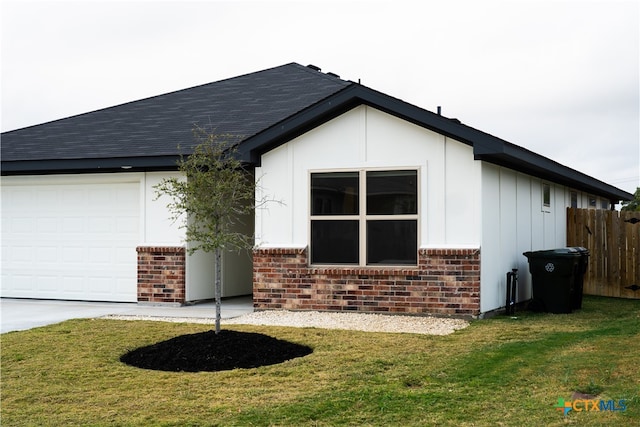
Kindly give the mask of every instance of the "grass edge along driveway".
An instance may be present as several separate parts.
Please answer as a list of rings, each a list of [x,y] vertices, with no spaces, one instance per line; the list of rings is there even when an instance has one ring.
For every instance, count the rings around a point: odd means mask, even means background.
[[[228,329],[257,332],[313,347],[312,355],[265,367],[218,372],[176,373],[137,369],[120,363],[119,358],[126,351],[180,335],[208,330],[211,326],[142,321],[92,320],[73,320],[50,326],[1,335],[1,422],[2,426],[117,425],[121,426],[296,425],[330,426],[339,425],[449,425],[453,426],[602,425],[640,425],[640,363],[640,301],[585,296],[583,309],[567,315],[518,312],[515,318],[503,316],[472,322],[470,327],[447,336],[359,332],[309,328],[235,326]],[[580,399],[616,404],[624,399],[625,410],[596,410],[592,403]],[[564,416],[558,399],[575,406]]]

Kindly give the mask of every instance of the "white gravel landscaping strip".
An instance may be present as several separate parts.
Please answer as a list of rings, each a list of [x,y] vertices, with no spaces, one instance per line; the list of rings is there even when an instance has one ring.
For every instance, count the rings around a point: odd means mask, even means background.
[[[226,319],[221,323],[228,324],[242,324],[303,327],[313,327],[331,329],[357,330],[371,332],[394,332],[439,335],[446,335],[468,326],[468,322],[459,319],[413,316],[354,313],[342,313],[330,312],[273,310],[275,311],[259,311],[231,319]]]
[[[258,311],[233,318],[221,319],[221,325],[241,324],[271,326],[308,327],[331,329],[356,330],[370,332],[384,332],[438,335],[447,335],[457,330],[467,327],[470,323],[461,319],[415,316],[353,313],[346,313],[307,311],[267,310],[269,311]],[[105,318],[125,320],[152,320],[174,322],[208,324],[215,324],[215,318],[193,318],[109,315]]]

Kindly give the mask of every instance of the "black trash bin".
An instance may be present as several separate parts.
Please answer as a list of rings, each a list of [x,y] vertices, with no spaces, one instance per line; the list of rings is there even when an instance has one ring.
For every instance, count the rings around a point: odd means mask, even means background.
[[[580,253],[581,257],[575,272],[575,279],[573,299],[572,306],[573,309],[582,309],[582,302],[584,283],[584,276],[588,268],[588,264],[589,260],[590,252],[589,250],[583,247],[572,247]]]
[[[576,272],[582,256],[576,248],[560,248],[558,249],[526,252],[522,254],[528,258],[530,271],[532,276],[532,288],[534,305],[539,307],[544,311],[555,313],[571,313],[575,300]]]

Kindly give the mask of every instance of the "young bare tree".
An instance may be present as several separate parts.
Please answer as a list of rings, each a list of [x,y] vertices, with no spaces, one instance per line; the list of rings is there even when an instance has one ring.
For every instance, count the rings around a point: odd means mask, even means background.
[[[190,255],[199,250],[215,253],[215,284],[216,316],[215,331],[217,335],[220,331],[221,305],[221,261],[223,251],[250,249],[253,245],[253,237],[236,231],[238,222],[255,210],[255,180],[252,173],[244,167],[237,155],[237,146],[238,138],[231,135],[216,135],[199,128],[194,131],[195,136],[199,142],[191,155],[181,157],[178,163],[182,178],[166,178],[154,187],[156,191],[156,199],[165,194],[172,200],[167,206],[171,214],[171,220],[180,222],[180,227],[184,229]]]

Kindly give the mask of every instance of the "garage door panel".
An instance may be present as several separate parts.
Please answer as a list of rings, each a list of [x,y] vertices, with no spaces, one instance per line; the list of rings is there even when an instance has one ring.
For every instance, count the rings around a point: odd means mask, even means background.
[[[3,203],[14,205],[35,206],[35,191],[29,188],[25,191],[21,191],[21,190],[15,187],[9,187],[3,186],[2,197],[3,195]]]
[[[65,295],[82,295],[84,290],[83,287],[83,277],[73,277],[65,276],[62,280],[62,285],[63,291]]]
[[[36,208],[57,211],[61,208],[61,202],[59,198],[59,193],[56,189],[49,188],[48,189],[36,190],[36,198],[37,202],[36,204]]]
[[[50,264],[54,266],[58,264],[60,260],[58,258],[59,250],[58,252],[58,247],[46,246],[41,246],[36,248],[36,262],[41,265],[45,265]]]
[[[69,217],[62,218],[62,232],[67,233],[73,234],[75,233],[79,234],[83,234],[86,230],[85,218],[78,216],[73,216]]]
[[[9,229],[16,233],[31,233],[34,228],[35,222],[33,218],[24,217],[22,218],[12,218],[9,222],[8,220],[9,225]],[[3,233],[7,232],[6,227],[3,227]]]
[[[115,262],[119,264],[128,264],[132,256],[138,257],[137,256],[137,252],[133,252],[130,247],[119,247],[115,249]],[[137,275],[137,271],[136,269],[136,273]]]
[[[97,189],[85,195],[89,203],[95,208],[104,207],[113,205],[116,201],[115,192],[104,189]]]
[[[99,247],[94,247],[89,249],[88,254],[89,252],[88,262],[96,266],[101,265],[108,265],[113,264],[114,261],[112,252],[112,248],[108,247],[104,247],[98,248]]]
[[[57,218],[49,217],[45,217],[43,218],[39,218],[35,219],[36,226],[36,230],[38,233],[42,233],[57,234],[59,227]]]
[[[66,185],[22,185],[8,186],[3,183],[2,192],[2,295],[10,297],[72,299],[118,301],[137,301],[137,254],[135,248],[140,240],[139,183],[70,184]]]
[[[29,292],[33,290],[35,286],[34,279],[32,276],[28,275],[14,274],[12,277],[13,286],[16,291],[29,291]],[[3,292],[3,296],[8,296]]]
[[[79,246],[74,247],[70,246],[66,246],[62,248],[62,262],[67,265],[75,264],[78,266],[85,262],[86,262],[85,257],[85,249]]]
[[[44,295],[51,297],[55,297],[57,291],[59,287],[59,282],[58,278],[54,275],[50,275],[40,274],[36,279],[36,290]]]
[[[31,247],[27,247],[13,246],[10,252],[2,256],[15,265],[19,265],[25,268],[29,266],[32,262],[33,257]]]
[[[92,275],[88,280],[90,292],[96,295],[102,295],[106,296],[110,294],[113,290],[116,285],[117,285],[111,275],[104,271],[104,276],[102,277],[97,276],[97,274]]]
[[[118,217],[116,224],[116,232],[121,233],[129,234],[139,229],[139,220],[137,216],[130,216],[128,217]]]
[[[94,217],[89,219],[88,227],[91,232],[100,233],[109,233],[113,232],[113,219],[109,217]]]

